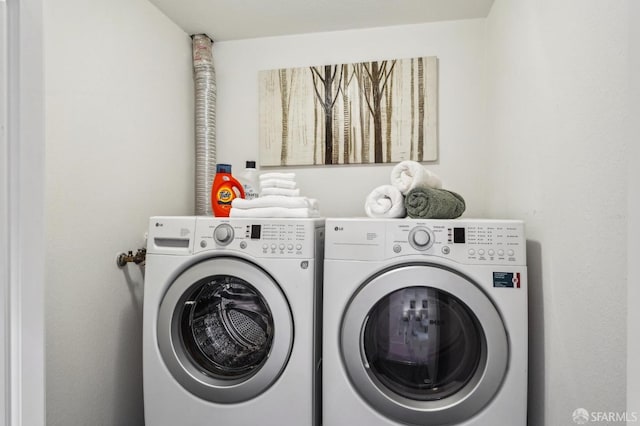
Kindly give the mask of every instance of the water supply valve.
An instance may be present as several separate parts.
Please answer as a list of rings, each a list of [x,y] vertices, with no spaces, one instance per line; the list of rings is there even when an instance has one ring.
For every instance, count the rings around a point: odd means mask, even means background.
[[[128,263],[132,262],[136,264],[142,264],[146,259],[146,249],[140,248],[134,255],[133,251],[129,251],[126,253],[122,253],[118,255],[116,261],[118,267],[122,268]]]

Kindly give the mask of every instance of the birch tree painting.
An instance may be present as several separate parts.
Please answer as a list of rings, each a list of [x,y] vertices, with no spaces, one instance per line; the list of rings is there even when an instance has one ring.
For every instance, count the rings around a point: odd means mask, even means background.
[[[421,162],[436,160],[438,151],[438,122],[437,105],[438,73],[436,56],[406,59],[261,71],[259,75],[260,165],[267,166],[388,163],[410,160]]]

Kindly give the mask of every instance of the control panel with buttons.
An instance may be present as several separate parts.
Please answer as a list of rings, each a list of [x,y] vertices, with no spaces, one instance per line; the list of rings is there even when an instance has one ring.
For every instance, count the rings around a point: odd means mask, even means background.
[[[460,262],[474,264],[525,264],[526,244],[523,223],[519,221],[465,220],[444,221],[440,220],[391,221],[386,223],[387,227],[386,236],[392,250],[387,254],[396,256],[422,253],[445,257]]]
[[[445,220],[392,219],[353,218],[353,219],[327,219],[326,257],[348,260],[379,260],[419,255],[424,256],[435,256],[466,264],[509,265],[526,265],[526,244],[523,221],[513,220],[464,219]]]
[[[314,256],[315,247],[314,242],[314,237],[317,227],[322,227],[322,221],[314,219],[235,219],[208,217],[197,217],[196,223],[194,252],[199,252],[220,249],[239,251],[255,257],[310,258]]]

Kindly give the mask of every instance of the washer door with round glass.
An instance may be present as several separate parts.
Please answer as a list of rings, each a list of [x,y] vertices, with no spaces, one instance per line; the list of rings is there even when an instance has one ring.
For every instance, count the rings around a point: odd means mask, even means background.
[[[161,355],[172,376],[188,391],[208,401],[222,403],[236,403],[254,398],[269,388],[280,375],[288,361],[293,341],[293,324],[290,308],[284,295],[273,278],[257,266],[238,258],[220,258],[208,259],[187,269],[170,286],[161,303],[158,318],[157,337]]]
[[[343,318],[340,340],[343,361],[351,382],[361,396],[372,407],[392,420],[414,425],[449,425],[464,421],[474,416],[489,403],[501,386],[508,364],[508,339],[501,317],[490,299],[473,282],[458,274],[434,265],[416,264],[389,270],[366,282],[350,301]]]

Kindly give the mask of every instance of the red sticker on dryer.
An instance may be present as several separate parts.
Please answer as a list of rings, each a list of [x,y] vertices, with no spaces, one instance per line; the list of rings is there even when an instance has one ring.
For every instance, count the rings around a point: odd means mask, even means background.
[[[520,273],[500,272],[493,272],[493,287],[498,288],[520,288]]]

